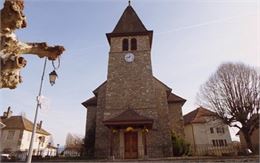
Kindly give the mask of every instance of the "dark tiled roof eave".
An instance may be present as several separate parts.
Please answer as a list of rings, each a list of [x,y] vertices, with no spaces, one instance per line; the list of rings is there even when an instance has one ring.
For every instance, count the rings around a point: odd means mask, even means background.
[[[94,96],[94,97],[89,98],[89,99],[82,103],[82,105],[86,107],[87,108],[89,106],[96,106],[97,104],[97,97]]]
[[[184,104],[186,101],[187,100],[173,93],[169,93],[171,94],[168,96],[168,103],[180,103]]]

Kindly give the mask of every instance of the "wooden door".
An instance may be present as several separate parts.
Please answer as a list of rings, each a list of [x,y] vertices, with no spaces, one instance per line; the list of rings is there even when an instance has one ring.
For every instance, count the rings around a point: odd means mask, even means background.
[[[136,132],[126,132],[124,136],[125,144],[125,158],[128,159],[133,159],[138,158],[138,133]]]

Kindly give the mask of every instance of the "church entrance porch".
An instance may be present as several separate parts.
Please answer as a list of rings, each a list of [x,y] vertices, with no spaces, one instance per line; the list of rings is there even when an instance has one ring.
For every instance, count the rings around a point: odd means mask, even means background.
[[[142,116],[137,113],[133,110],[132,109],[128,109],[116,117],[113,118],[102,122],[109,128],[110,134],[110,149],[109,153],[111,158],[128,159],[132,159],[143,158],[147,155],[147,151],[146,136],[148,133],[148,129],[152,129],[153,120]]]

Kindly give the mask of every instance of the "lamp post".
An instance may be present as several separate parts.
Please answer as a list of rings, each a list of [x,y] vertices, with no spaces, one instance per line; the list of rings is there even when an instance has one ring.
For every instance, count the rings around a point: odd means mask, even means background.
[[[45,58],[44,65],[42,74],[41,79],[39,92],[37,98],[37,102],[35,115],[34,119],[33,128],[32,134],[30,142],[29,151],[27,161],[27,163],[31,163],[33,151],[33,147],[34,139],[36,132],[37,123],[37,119],[39,107],[41,107],[41,103],[40,98],[42,93],[42,89],[44,77],[46,68],[47,58],[46,56]],[[57,73],[55,71],[55,74],[49,74],[51,86],[52,85],[54,84],[57,77]],[[53,65],[54,67],[54,62]],[[54,68],[55,70],[55,67]]]
[[[56,156],[59,157],[59,145],[61,144],[57,144],[57,152]]]

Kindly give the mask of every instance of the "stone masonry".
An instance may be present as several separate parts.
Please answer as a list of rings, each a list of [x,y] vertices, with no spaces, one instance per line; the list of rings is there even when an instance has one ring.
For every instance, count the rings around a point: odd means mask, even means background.
[[[182,115],[182,106],[186,100],[172,93],[171,89],[153,76],[151,63],[152,31],[148,31],[144,26],[131,6],[129,5],[125,10],[117,25],[112,33],[107,34],[110,45],[107,80],[94,91],[95,96],[82,103],[87,108],[86,135],[85,139],[86,155],[93,156],[97,158],[111,158],[109,157],[124,159],[124,158],[163,157],[168,157],[172,155],[171,131],[182,137],[184,136],[183,120]],[[135,56],[133,62],[126,62],[125,55],[130,52]],[[124,39],[128,39],[129,49],[124,51],[122,48]],[[136,39],[137,45],[137,49],[131,50],[131,39]],[[128,140],[127,134],[130,132],[137,133],[137,140],[133,137]],[[130,114],[136,114],[139,120],[133,121],[133,117],[125,115]],[[134,146],[137,145],[137,152]],[[131,152],[127,153],[128,149]]]

